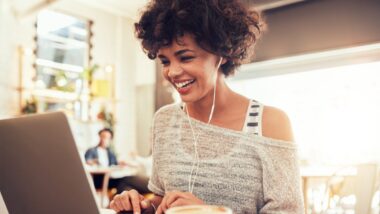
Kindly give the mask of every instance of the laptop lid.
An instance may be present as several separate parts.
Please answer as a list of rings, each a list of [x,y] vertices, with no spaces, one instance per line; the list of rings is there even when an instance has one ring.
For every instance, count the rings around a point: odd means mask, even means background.
[[[57,113],[38,114],[36,115],[4,120],[0,120],[0,190],[9,213],[14,214],[36,213],[40,214],[51,213],[59,214],[76,213],[91,214],[100,213],[92,191],[66,117],[62,112],[55,112]]]

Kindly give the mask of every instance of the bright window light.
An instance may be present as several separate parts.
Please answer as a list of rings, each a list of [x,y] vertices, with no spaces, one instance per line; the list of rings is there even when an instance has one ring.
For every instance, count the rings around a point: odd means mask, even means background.
[[[230,88],[246,96],[257,100],[267,105],[275,106],[286,111],[291,120],[296,141],[299,146],[299,152],[300,158],[310,163],[319,164],[355,164],[365,162],[380,162],[380,62],[374,62],[363,64],[359,64],[302,72],[244,80],[229,81]]]

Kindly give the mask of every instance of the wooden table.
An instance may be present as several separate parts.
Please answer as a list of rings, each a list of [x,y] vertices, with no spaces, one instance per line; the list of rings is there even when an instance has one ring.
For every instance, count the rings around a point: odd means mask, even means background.
[[[109,180],[112,178],[119,178],[129,176],[133,176],[137,174],[138,173],[138,169],[136,167],[122,166],[101,167],[98,167],[86,166],[86,171],[89,172],[92,177],[96,175],[103,175],[103,180],[101,190],[101,201],[100,201],[102,208],[103,206],[105,197],[108,197],[108,188]]]

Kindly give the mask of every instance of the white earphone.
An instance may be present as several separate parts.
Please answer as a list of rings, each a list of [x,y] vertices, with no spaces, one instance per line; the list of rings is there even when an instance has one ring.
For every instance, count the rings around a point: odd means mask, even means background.
[[[184,109],[186,106],[186,112],[189,124],[192,132],[194,149],[195,161],[193,162],[191,172],[189,176],[188,191],[191,193],[193,193],[194,186],[198,172],[200,160],[197,148],[199,135],[200,133],[198,132],[197,136],[195,136],[195,132],[191,122],[187,106],[184,103]],[[221,65],[223,58],[224,57],[220,57],[220,59],[216,68],[216,74],[214,83],[213,96],[213,100],[208,120],[207,124],[210,124],[214,111],[215,107],[215,104],[216,90],[218,75],[218,71]],[[194,177],[193,176],[194,168],[196,164],[196,167]]]

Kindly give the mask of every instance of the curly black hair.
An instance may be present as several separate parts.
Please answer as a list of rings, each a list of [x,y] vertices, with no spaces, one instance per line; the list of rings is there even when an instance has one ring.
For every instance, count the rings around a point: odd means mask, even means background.
[[[135,29],[136,37],[141,40],[143,49],[150,59],[155,59],[160,48],[171,44],[174,40],[178,42],[178,38],[183,36],[186,33],[193,35],[196,42],[200,47],[209,52],[227,59],[227,62],[221,66],[223,72],[225,76],[232,74],[238,66],[247,61],[251,60],[253,56],[253,48],[263,29],[263,25],[259,12],[246,8],[239,0],[152,0],[147,6],[140,19],[135,25]]]

